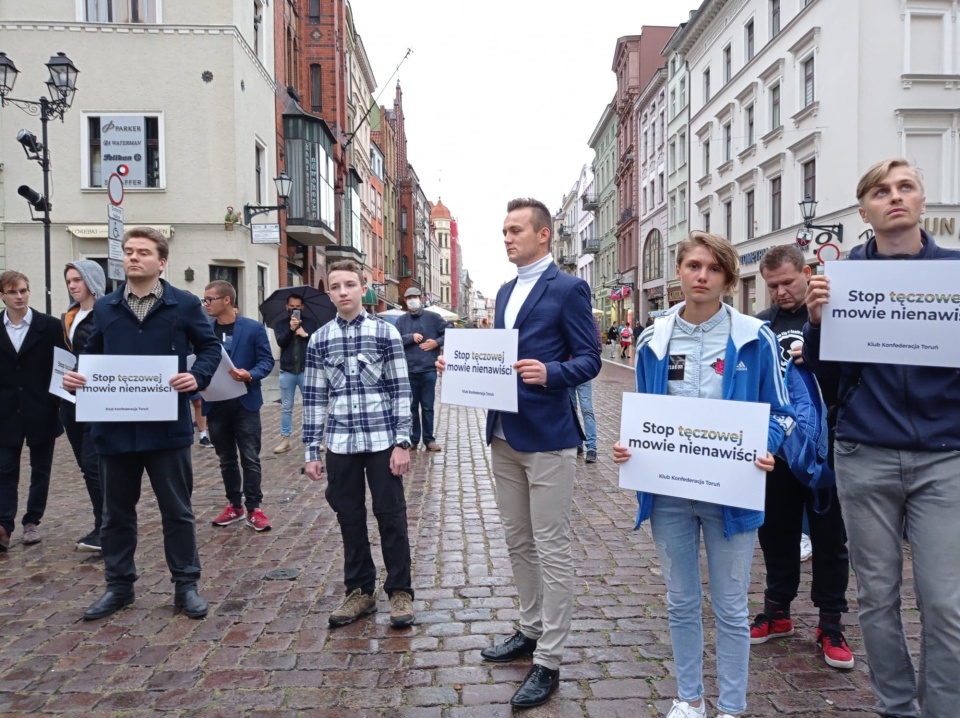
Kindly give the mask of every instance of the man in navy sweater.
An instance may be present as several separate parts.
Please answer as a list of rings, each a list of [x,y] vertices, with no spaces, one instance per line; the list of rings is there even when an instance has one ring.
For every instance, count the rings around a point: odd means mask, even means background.
[[[423,444],[428,451],[441,451],[434,435],[434,408],[437,373],[435,365],[443,345],[446,322],[436,313],[424,311],[420,289],[410,286],[403,295],[409,312],[398,317],[396,325],[403,342],[412,396],[411,401],[412,422],[411,439],[412,449],[416,450],[422,435]]]
[[[137,226],[126,231],[122,243],[126,280],[119,288],[96,302],[94,309],[95,330],[85,345],[84,354],[157,356],[177,355],[180,370],[168,382],[178,394],[178,417],[175,421],[93,423],[92,436],[99,457],[104,506],[101,541],[107,591],[83,613],[85,621],[106,617],[134,602],[134,582],[138,579],[134,559],[137,543],[137,510],[143,472],[147,471],[162,516],[165,557],[175,586],[174,606],[191,618],[204,618],[208,611],[207,603],[197,592],[200,568],[191,498],[193,479],[190,449],[194,439],[189,394],[206,388],[221,359],[221,346],[196,295],[175,288],[159,277],[166,267],[169,250],[167,239],[155,229]],[[77,372],[67,372],[62,385],[74,392],[86,385],[86,377]],[[192,348],[197,360],[187,372],[186,359]]]
[[[879,715],[890,718],[936,718],[957,714],[960,697],[960,564],[955,548],[960,544],[960,423],[960,371],[950,368],[870,363],[820,361],[821,318],[830,298],[828,277],[816,276],[810,279],[806,300],[810,320],[804,328],[804,360],[824,385],[839,378],[839,408],[834,455],[838,489],[848,535],[851,563],[857,575],[859,618]],[[862,219],[871,225],[876,236],[851,251],[849,260],[880,262],[894,259],[922,262],[960,259],[960,251],[939,248],[920,223],[926,204],[920,172],[905,159],[890,159],[873,164],[862,177],[856,191]],[[918,683],[900,616],[904,524],[911,546],[916,594],[922,626]]]

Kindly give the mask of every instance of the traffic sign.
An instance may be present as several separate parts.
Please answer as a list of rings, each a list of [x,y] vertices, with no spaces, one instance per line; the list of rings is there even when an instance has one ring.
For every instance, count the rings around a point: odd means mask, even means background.
[[[123,267],[122,239],[124,231],[124,212],[117,202],[112,205],[108,205],[108,262],[107,273],[109,279],[121,281],[125,278]],[[123,190],[121,181],[120,188],[120,201],[122,201]],[[113,173],[111,179],[119,176]],[[108,185],[108,190],[112,183],[111,181]],[[110,201],[113,202],[113,196]]]
[[[121,174],[113,173],[109,175],[106,185],[108,193],[108,198],[112,205],[119,207],[122,203],[124,196],[124,187]]]

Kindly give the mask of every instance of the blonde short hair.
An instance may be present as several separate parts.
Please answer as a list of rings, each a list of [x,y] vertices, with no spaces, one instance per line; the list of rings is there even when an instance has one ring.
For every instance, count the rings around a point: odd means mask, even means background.
[[[856,189],[856,199],[862,204],[863,199],[868,192],[882,182],[892,170],[898,167],[906,167],[914,173],[920,188],[921,194],[925,195],[922,174],[918,167],[905,158],[890,158],[876,162],[870,166],[860,179]]]

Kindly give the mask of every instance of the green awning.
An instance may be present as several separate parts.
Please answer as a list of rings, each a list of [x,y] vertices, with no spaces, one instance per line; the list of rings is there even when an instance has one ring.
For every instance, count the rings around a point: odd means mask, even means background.
[[[363,296],[362,300],[362,304],[367,305],[374,305],[378,304],[379,300],[375,292],[372,288],[368,288]]]

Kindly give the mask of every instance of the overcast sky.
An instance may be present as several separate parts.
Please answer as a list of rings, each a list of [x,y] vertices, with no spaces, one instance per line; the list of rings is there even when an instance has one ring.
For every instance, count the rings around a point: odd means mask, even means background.
[[[408,140],[408,156],[430,201],[440,197],[458,221],[464,263],[479,290],[492,297],[501,283],[515,277],[515,268],[506,259],[501,233],[507,200],[517,196],[533,196],[545,202],[553,214],[578,177],[581,167],[594,157],[587,143],[607,103],[612,99],[617,85],[611,67],[617,37],[639,33],[644,25],[676,25],[685,20],[699,0],[593,0],[586,2],[527,0],[490,0],[481,4],[435,0],[351,0],[357,32],[363,40],[377,83],[378,104],[392,107],[397,78],[390,77],[409,47],[413,52],[399,70]]]

